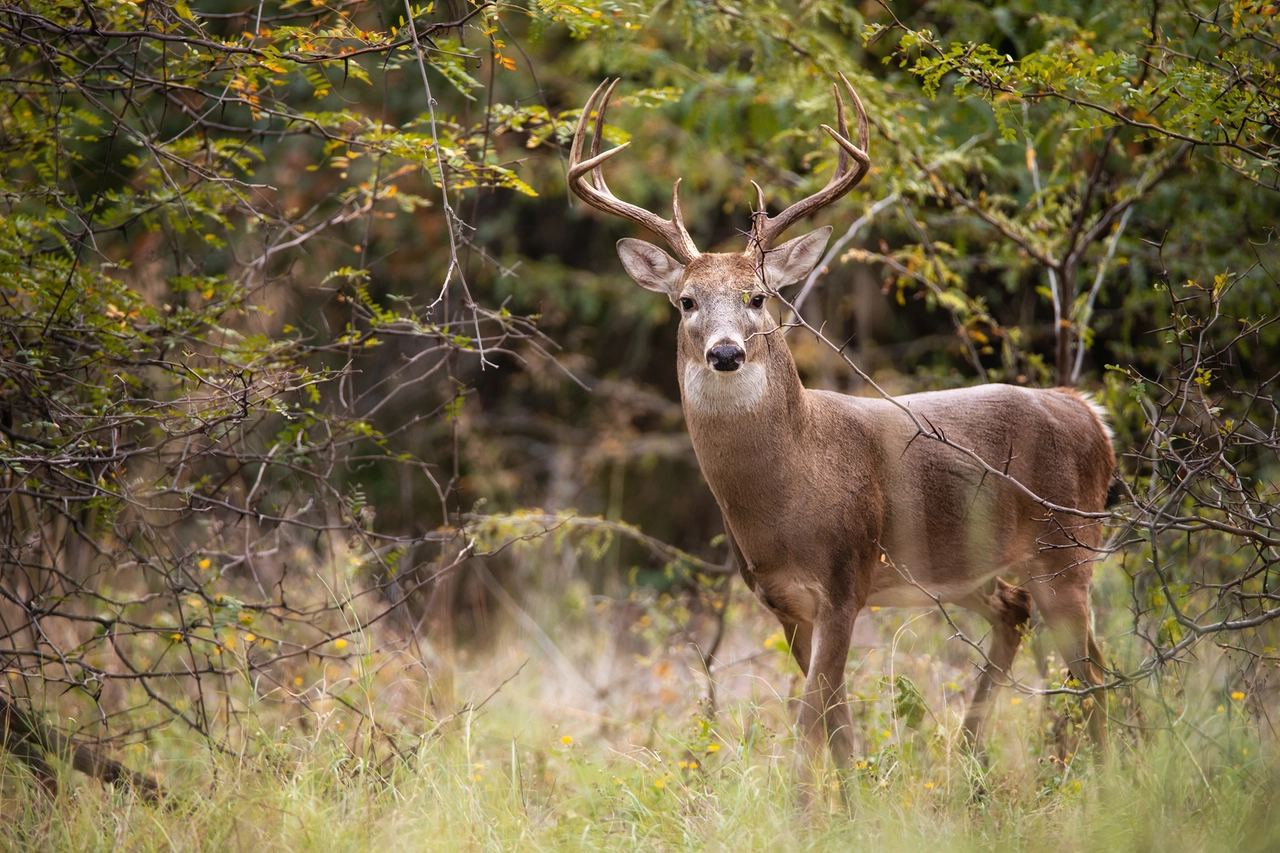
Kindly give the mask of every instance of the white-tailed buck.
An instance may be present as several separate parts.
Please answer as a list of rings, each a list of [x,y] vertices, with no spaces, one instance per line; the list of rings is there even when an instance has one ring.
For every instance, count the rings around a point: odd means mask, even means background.
[[[838,767],[847,767],[852,757],[851,713],[845,702],[844,674],[855,618],[866,606],[959,606],[983,615],[994,629],[987,664],[978,677],[963,726],[976,748],[994,692],[1007,678],[1034,602],[1073,676],[1086,686],[1102,683],[1101,655],[1091,635],[1089,597],[1092,563],[1101,539],[1100,520],[1062,510],[1101,513],[1115,466],[1110,434],[1098,410],[1071,389],[1037,390],[998,384],[891,398],[863,398],[803,388],[780,327],[765,305],[779,289],[804,279],[820,260],[831,231],[829,226],[773,247],[788,226],[846,194],[869,171],[867,116],[854,90],[843,80],[857,114],[858,144],[851,142],[837,86],[838,130],[822,126],[840,147],[838,166],[824,189],[768,217],[761,191],[746,252],[701,254],[683,224],[676,181],[671,221],[614,197],[605,182],[600,166],[627,146],[600,152],[604,114],[615,83],[601,83],[582,111],[571,151],[569,186],[589,205],[639,224],[665,239],[679,260],[643,240],[622,239],[617,246],[624,268],[639,285],[667,296],[679,312],[677,368],[685,418],[700,467],[722,511],[731,548],[744,581],[781,623],[806,680],[798,723],[811,759],[820,755],[825,736]],[[1088,714],[1090,735],[1104,749],[1104,717],[1098,708]],[[588,154],[583,149],[593,113],[595,126]]]

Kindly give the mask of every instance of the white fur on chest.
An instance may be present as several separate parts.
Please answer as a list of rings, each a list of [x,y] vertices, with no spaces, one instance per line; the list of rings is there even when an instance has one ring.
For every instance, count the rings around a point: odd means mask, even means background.
[[[747,363],[737,370],[730,372],[715,371],[697,363],[691,362],[686,365],[684,373],[685,404],[701,414],[714,415],[726,415],[747,412],[755,409],[764,397],[768,384],[768,379],[763,365],[756,363]]]

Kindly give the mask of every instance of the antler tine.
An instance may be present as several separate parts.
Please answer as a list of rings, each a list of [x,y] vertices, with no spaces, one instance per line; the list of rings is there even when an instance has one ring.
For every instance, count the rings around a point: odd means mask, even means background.
[[[840,95],[839,86],[833,83],[833,93],[836,101],[837,113],[837,131],[841,137],[848,139],[848,131],[843,100]],[[842,145],[839,149],[836,174],[841,175],[849,168],[849,157]]]
[[[752,238],[746,252],[751,253],[755,244],[755,237],[759,229],[765,226],[768,219],[765,193],[758,183],[752,180],[751,184],[755,188],[757,196],[757,201],[756,206],[752,213]]]
[[[586,121],[591,114],[601,93],[608,86],[609,82],[606,78],[594,91],[582,109],[571,146],[570,157],[571,166],[580,162],[583,144],[585,139]]]
[[[597,108],[591,147],[591,158],[595,159],[599,154],[603,135],[604,119],[612,94],[621,78],[616,78],[605,90],[600,103]],[[594,185],[608,193],[607,186],[604,182],[602,167],[598,165],[591,171]]]
[[[758,209],[753,215],[753,228],[747,252],[752,253],[769,248],[774,240],[796,221],[832,203],[846,194],[863,179],[870,168],[868,119],[861,100],[845,76],[840,74],[840,78],[852,99],[857,117],[859,145],[849,141],[843,103],[837,86],[835,90],[837,106],[837,131],[825,124],[820,127],[829,134],[838,145],[839,156],[835,171],[824,188],[816,193],[793,204],[774,217],[766,216],[762,191],[756,186],[759,199]],[[856,168],[851,165],[850,160],[856,163]]]
[[[860,98],[846,77],[842,73],[839,75],[846,86],[854,104],[857,116],[858,132],[859,136],[857,146],[860,150],[869,154],[870,139],[869,134],[869,119]],[[846,131],[843,136],[848,136]],[[868,158],[868,169],[869,167],[869,156]]]
[[[607,187],[601,167],[604,161],[624,150],[630,143],[625,143],[604,152],[600,152],[605,113],[612,93],[618,82],[605,80],[591,95],[581,113],[571,148],[569,168],[567,179],[570,187],[582,200],[599,210],[641,225],[664,239],[682,262],[687,264],[700,255],[683,223],[678,196],[680,181],[676,180],[673,190],[673,214],[671,220],[666,220],[645,209],[618,199]],[[589,159],[582,159],[587,127],[594,109],[596,113]]]
[[[672,199],[672,222],[675,229],[679,233],[692,249],[694,258],[699,254],[693,244],[693,242],[686,229],[683,220],[679,197],[679,189],[683,178],[677,178],[673,184]]]

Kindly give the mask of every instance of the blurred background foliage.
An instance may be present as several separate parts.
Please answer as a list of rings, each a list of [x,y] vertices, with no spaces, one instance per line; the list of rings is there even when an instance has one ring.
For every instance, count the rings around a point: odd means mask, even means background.
[[[835,119],[832,80],[847,74],[873,118],[871,177],[804,227],[835,226],[830,255],[796,301],[806,320],[891,393],[993,382],[1095,390],[1114,415],[1123,472],[1115,538],[1126,581],[1106,588],[1146,641],[1129,664],[1149,673],[1202,638],[1231,634],[1259,679],[1274,663],[1272,572],[1278,540],[1275,485],[1280,116],[1275,3],[1261,2],[638,2],[396,3],[385,0],[101,3],[31,0],[0,5],[0,158],[0,462],[4,470],[0,651],[7,698],[75,717],[98,736],[129,737],[175,717],[207,735],[228,730],[242,709],[206,684],[245,680],[260,699],[309,702],[291,668],[362,649],[407,648],[437,677],[457,645],[484,645],[535,590],[637,600],[684,595],[677,631],[724,613],[721,523],[683,429],[674,365],[676,313],[624,276],[613,243],[637,230],[586,211],[565,189],[566,146],[581,105],[603,77],[622,77],[608,138],[633,145],[607,167],[616,194],[665,215],[673,181],[682,179],[685,222],[702,251],[741,249],[756,180],[775,210],[825,184],[836,153],[819,126]],[[807,386],[872,394],[833,349],[798,329],[788,338]]]

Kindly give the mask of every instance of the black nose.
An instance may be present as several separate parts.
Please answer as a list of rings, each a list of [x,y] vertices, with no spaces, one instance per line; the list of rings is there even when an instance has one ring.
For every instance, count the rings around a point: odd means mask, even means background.
[[[710,366],[717,371],[735,371],[742,365],[745,359],[745,353],[743,349],[734,344],[720,344],[711,348],[707,355],[707,359]]]

